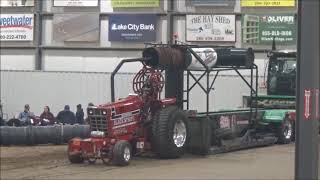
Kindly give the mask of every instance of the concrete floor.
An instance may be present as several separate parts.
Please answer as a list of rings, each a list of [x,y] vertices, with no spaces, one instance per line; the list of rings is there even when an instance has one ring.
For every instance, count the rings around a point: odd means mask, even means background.
[[[203,157],[191,155],[186,155],[182,158],[173,160],[162,160],[145,157],[140,157],[134,158],[129,166],[125,167],[106,166],[99,162],[94,165],[89,165],[88,163],[80,164],[70,164],[67,159],[66,154],[67,146],[53,146],[13,147],[1,147],[1,179],[245,179],[247,180],[252,179],[256,180],[261,179],[293,179],[294,175],[294,143],[287,145],[276,145],[267,147],[245,150],[229,153]]]

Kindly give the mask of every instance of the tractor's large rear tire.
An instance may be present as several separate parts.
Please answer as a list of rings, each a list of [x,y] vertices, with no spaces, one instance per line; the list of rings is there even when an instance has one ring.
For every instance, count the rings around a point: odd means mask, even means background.
[[[159,110],[155,115],[152,126],[152,148],[155,153],[161,158],[177,158],[183,155],[186,147],[187,146],[188,130],[187,118],[186,114],[175,106],[169,106]]]
[[[287,144],[291,142],[294,135],[292,134],[294,133],[293,126],[289,119],[287,118],[285,118],[281,124],[276,127],[276,134],[278,139],[278,143],[283,144]]]

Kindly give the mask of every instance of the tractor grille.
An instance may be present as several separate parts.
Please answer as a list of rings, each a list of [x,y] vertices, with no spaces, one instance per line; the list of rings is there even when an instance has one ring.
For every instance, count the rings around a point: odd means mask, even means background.
[[[106,135],[108,134],[107,129],[108,131],[107,122],[107,111],[103,109],[92,108],[88,108],[88,117],[90,126],[90,130],[93,131],[103,131],[105,134]],[[106,113],[103,113],[104,112]]]
[[[295,89],[294,82],[295,84],[295,79],[291,78],[288,76],[279,76],[277,80],[277,90],[279,94],[292,95],[296,94],[295,93],[295,91],[294,87]]]

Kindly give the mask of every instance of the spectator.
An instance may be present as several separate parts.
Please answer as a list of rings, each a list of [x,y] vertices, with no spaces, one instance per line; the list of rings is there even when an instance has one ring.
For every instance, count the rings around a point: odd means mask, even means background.
[[[4,126],[5,124],[5,122],[3,118],[2,105],[0,101],[0,126]]]
[[[75,115],[71,110],[70,112],[70,107],[69,105],[65,105],[64,110],[59,112],[56,118],[59,123],[66,124],[71,124],[71,125],[75,123],[76,119]]]
[[[77,105],[76,118],[76,123],[80,124],[84,124],[84,112],[81,106],[81,104],[79,104]]]
[[[26,104],[24,107],[24,111],[19,114],[18,118],[22,126],[23,125],[30,125],[32,124],[31,119],[31,118],[35,116],[34,115],[31,111],[30,113],[30,108],[29,104]]]
[[[44,109],[43,113],[40,115],[41,125],[45,126],[46,125],[53,125],[55,123],[55,119],[53,114],[50,111],[50,110],[49,106],[45,106]]]

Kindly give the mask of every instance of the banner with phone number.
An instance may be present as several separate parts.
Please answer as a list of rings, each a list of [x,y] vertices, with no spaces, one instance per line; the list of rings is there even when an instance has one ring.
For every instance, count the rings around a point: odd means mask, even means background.
[[[274,38],[277,44],[288,45],[292,45],[296,44],[296,23],[295,15],[291,13],[286,14],[246,14],[242,16],[242,42],[250,44],[272,44]]]
[[[241,7],[295,7],[295,0],[241,0]]]
[[[0,14],[0,40],[3,41],[33,41],[34,23],[34,15],[32,14]]]

